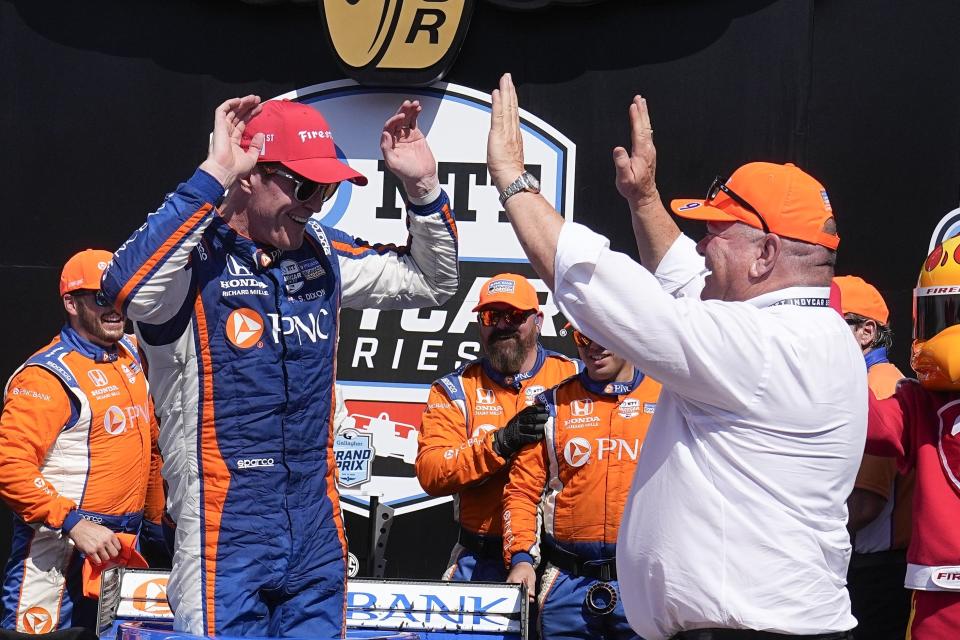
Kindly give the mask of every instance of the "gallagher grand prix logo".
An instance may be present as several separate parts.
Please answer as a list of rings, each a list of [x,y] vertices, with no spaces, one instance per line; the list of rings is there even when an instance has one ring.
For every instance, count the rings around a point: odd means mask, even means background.
[[[424,86],[443,78],[452,66],[468,31],[475,0],[320,0],[319,5],[328,42],[345,74],[362,84]],[[600,0],[486,0],[492,4],[511,10],[527,10],[544,9],[552,5],[569,6],[594,4]],[[242,0],[249,4],[261,4],[264,0]]]

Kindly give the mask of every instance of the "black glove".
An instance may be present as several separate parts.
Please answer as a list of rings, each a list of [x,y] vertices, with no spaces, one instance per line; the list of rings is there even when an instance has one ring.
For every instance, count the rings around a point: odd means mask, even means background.
[[[514,416],[503,428],[495,432],[493,447],[496,453],[504,458],[510,458],[518,452],[524,446],[538,442],[544,438],[544,425],[550,417],[546,407],[540,404],[535,404],[525,408]]]

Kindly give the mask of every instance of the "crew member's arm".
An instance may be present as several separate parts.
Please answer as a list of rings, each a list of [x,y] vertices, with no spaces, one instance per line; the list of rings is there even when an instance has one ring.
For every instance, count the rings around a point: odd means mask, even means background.
[[[538,511],[547,480],[545,442],[541,442],[535,445],[524,448],[517,456],[510,468],[509,480],[504,492],[503,509],[503,533],[504,561],[509,570],[507,583],[526,584],[528,596],[533,599],[536,593],[535,574],[534,568],[540,561],[540,537]],[[548,420],[547,429],[552,428]]]
[[[107,297],[132,320],[157,324],[169,320],[179,311],[187,295],[190,284],[190,273],[185,270],[189,257],[215,213],[215,205],[238,176],[250,172],[263,144],[262,134],[256,135],[246,151],[240,147],[240,137],[247,121],[259,112],[259,98],[253,95],[229,100],[220,105],[215,113],[214,132],[211,138],[208,157],[188,181],[180,185],[131,237],[118,249],[103,276],[102,288]]]
[[[101,525],[82,519],[76,510],[78,506],[73,500],[62,495],[41,473],[41,466],[62,430],[73,426],[79,415],[61,382],[40,367],[30,366],[20,371],[8,384],[0,425],[0,451],[4,460],[0,477],[0,498],[27,523],[43,525],[60,531],[72,539],[81,552],[103,562],[119,554],[120,546],[114,533]]]
[[[482,481],[503,467],[508,461],[494,451],[494,432],[483,432],[474,437],[468,437],[463,401],[455,402],[444,390],[442,381],[434,383],[430,391],[427,408],[422,418],[416,462],[416,474],[421,485],[428,494],[438,496],[455,494],[472,484]]]
[[[525,447],[517,456],[510,468],[509,480],[504,493],[503,515],[504,559],[507,567],[512,567],[521,561],[534,565],[539,563],[539,545],[538,510],[547,480],[545,443],[542,441],[536,445]],[[551,428],[548,421],[547,429]]]
[[[343,306],[354,308],[374,307],[383,309],[428,307],[440,305],[452,296],[458,286],[458,242],[456,225],[448,197],[439,187],[436,162],[424,135],[417,126],[417,117],[422,109],[418,102],[404,101],[395,115],[388,119],[381,134],[380,144],[387,168],[401,180],[408,199],[407,227],[410,234],[404,246],[370,244],[334,230],[331,241],[341,264]]]
[[[65,428],[71,427],[77,418],[77,412],[61,382],[40,367],[30,366],[20,371],[9,383],[0,423],[0,449],[4,460],[0,477],[0,495],[10,508],[28,523],[41,523],[53,529],[60,529],[69,513],[78,507],[72,499],[60,495],[55,487],[43,477],[40,468],[60,432]]]

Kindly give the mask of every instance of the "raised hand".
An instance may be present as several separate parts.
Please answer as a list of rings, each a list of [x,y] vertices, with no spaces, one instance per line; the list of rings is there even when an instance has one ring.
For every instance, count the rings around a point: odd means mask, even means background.
[[[263,133],[258,133],[251,141],[247,149],[243,149],[240,143],[243,132],[250,120],[260,112],[261,108],[259,95],[249,95],[242,97],[229,99],[221,104],[215,111],[214,128],[210,141],[207,158],[199,167],[215,177],[224,188],[229,188],[238,177],[248,174],[254,167],[264,143]]]
[[[500,192],[508,186],[524,171],[524,161],[523,144],[518,111],[518,102],[515,88],[510,74],[506,73],[501,77],[498,89],[492,92],[491,127],[488,135],[487,158],[488,170],[495,185]]]
[[[613,151],[613,159],[616,170],[616,188],[631,206],[645,206],[655,199],[659,200],[655,179],[656,165],[656,149],[653,142],[653,132],[645,98],[635,96],[629,108],[629,116],[631,127],[631,150],[629,154],[624,147],[616,147]]]
[[[390,117],[384,125],[380,140],[380,146],[387,168],[401,180],[408,195],[414,197],[423,197],[429,194],[438,186],[437,163],[426,139],[417,123],[417,117],[423,109],[418,101],[405,100],[398,109],[397,113]]]

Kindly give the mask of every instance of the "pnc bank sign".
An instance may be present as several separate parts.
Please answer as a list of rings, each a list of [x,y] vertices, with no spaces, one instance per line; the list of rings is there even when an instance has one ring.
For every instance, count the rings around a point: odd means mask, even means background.
[[[319,4],[329,43],[346,75],[365,84],[417,86],[427,85],[443,78],[452,65],[467,33],[475,0],[322,0]],[[594,3],[598,0],[486,0],[494,5],[516,10],[539,9],[552,5],[584,5]]]

